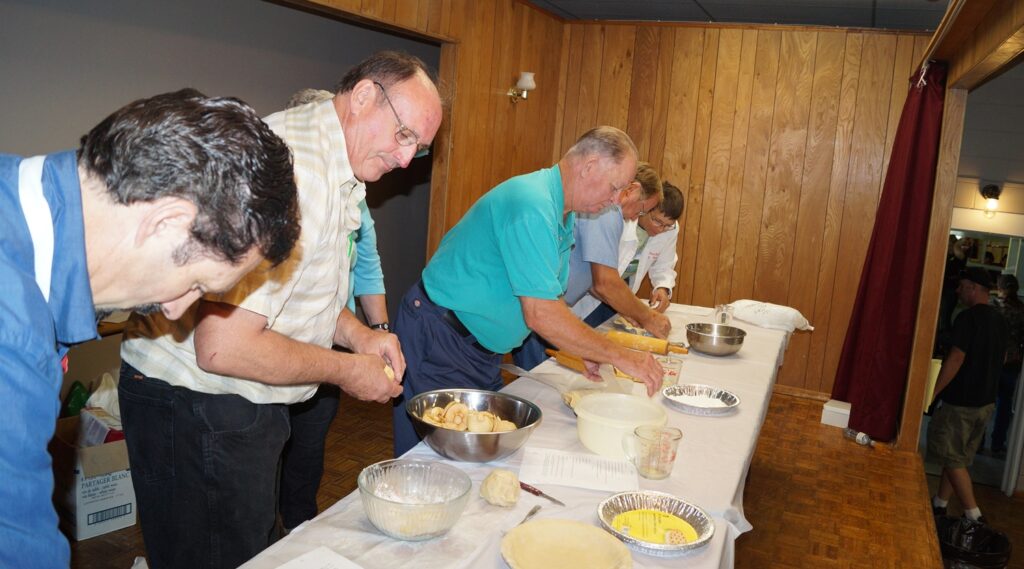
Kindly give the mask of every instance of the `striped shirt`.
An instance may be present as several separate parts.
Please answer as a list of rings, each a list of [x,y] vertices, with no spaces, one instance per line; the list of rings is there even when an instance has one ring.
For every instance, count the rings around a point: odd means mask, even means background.
[[[354,235],[360,224],[359,202],[365,198],[365,185],[356,179],[349,163],[344,136],[332,100],[297,107],[271,115],[264,120],[287,142],[293,153],[302,227],[301,237],[291,257],[276,268],[270,269],[264,264],[248,275],[232,290],[221,295],[209,295],[208,299],[234,305],[265,316],[270,329],[293,339],[327,348],[332,345],[338,316],[347,302]],[[160,314],[145,316],[133,315],[120,352],[124,360],[146,375],[199,392],[214,394],[237,394],[255,403],[292,403],[308,399],[316,390],[317,384],[278,386],[204,372],[197,366],[193,339],[196,311],[195,305],[178,321],[170,322]]]

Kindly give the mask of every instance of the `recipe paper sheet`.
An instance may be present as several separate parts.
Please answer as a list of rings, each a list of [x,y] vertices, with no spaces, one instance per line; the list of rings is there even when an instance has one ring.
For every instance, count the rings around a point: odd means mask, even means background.
[[[526,447],[519,475],[520,479],[532,485],[549,484],[613,492],[639,490],[638,474],[634,466],[628,460],[607,458],[593,454],[564,452],[552,449]]]
[[[323,546],[321,546],[316,549],[308,552],[289,562],[279,566],[278,569],[361,569],[361,567],[337,553]]]

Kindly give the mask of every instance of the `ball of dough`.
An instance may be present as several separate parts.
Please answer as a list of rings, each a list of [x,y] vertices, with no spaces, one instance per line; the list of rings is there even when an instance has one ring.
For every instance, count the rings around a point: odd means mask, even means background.
[[[517,503],[520,492],[520,487],[518,478],[515,472],[502,469],[495,469],[489,473],[482,483],[480,489],[480,496],[484,498],[490,504],[502,507],[512,507]]]

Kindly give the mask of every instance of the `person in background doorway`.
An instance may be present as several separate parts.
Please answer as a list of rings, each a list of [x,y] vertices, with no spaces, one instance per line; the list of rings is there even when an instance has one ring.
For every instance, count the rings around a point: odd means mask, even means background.
[[[289,405],[291,432],[282,454],[279,496],[279,512],[284,532],[289,532],[300,524],[316,516],[318,512],[317,494],[323,475],[326,436],[339,408],[340,387],[325,383],[319,386],[315,395],[310,400]],[[384,281],[374,222],[365,199],[359,202],[361,220],[355,240],[356,245],[349,282],[348,309],[356,313],[355,301],[358,297],[364,317],[371,329],[389,331],[389,326]],[[334,98],[334,92],[315,89],[306,89],[297,93],[288,101],[287,109]]]
[[[347,308],[351,260],[361,216],[358,205],[365,195],[365,185],[425,154],[439,127],[443,113],[435,78],[422,61],[405,53],[377,52],[349,70],[338,83],[333,99],[284,110],[265,119],[293,151],[303,227],[299,250],[276,270],[247,278],[225,295],[205,298],[187,320],[176,326],[159,318],[133,319],[122,343],[120,402],[143,535],[151,567],[235,568],[266,548],[275,536],[279,459],[291,428],[287,406],[311,398],[320,383],[334,383],[356,398],[384,403],[400,393],[405,363],[397,336],[365,326]],[[333,344],[352,350],[348,353],[332,350]]]
[[[226,291],[263,259],[273,266],[288,257],[300,233],[290,150],[247,105],[236,99],[207,97],[191,88],[135,101],[117,110],[82,137],[80,149],[29,158],[0,154],[0,346],[0,398],[5,404],[0,447],[0,567],[24,569],[69,567],[71,549],[60,531],[53,503],[54,479],[47,445],[55,431],[63,373],[62,362],[70,346],[97,338],[97,314],[119,310],[162,313],[168,319],[176,319],[205,292]]]
[[[979,267],[969,267],[961,273],[957,294],[967,308],[956,317],[951,334],[951,346],[936,380],[935,393],[940,402],[929,423],[927,437],[927,457],[943,466],[938,494],[933,498],[933,512],[944,516],[950,498],[955,493],[967,518],[985,522],[975,498],[968,469],[981,443],[989,420],[993,413],[1002,369],[1010,336],[1009,326],[997,309],[988,303],[992,282],[987,271]]]
[[[619,262],[622,276],[634,294],[638,291],[645,276],[650,274],[652,287],[650,304],[654,310],[664,313],[668,308],[677,276],[675,268],[678,258],[676,250],[679,229],[678,222],[683,212],[685,200],[680,190],[668,181],[663,181],[663,198],[656,208],[639,216],[635,223],[626,223],[620,245]],[[600,302],[591,295],[586,295],[572,307],[573,311],[591,326],[598,326],[616,314],[615,308]]]
[[[949,333],[952,323],[952,316],[958,301],[956,292],[959,282],[960,274],[966,267],[967,260],[966,253],[967,239],[958,239],[956,235],[949,234],[943,284],[940,295],[940,307],[938,316],[935,343],[933,350],[933,357],[941,358],[947,352],[949,341]]]
[[[1013,417],[1013,402],[1022,367],[1022,352],[1024,352],[1024,305],[1018,296],[1019,283],[1015,275],[1003,274],[997,280],[998,307],[1009,325],[1010,337],[1005,361],[1001,373],[991,443],[991,451],[998,456],[1005,456],[1006,451],[1007,433]]]

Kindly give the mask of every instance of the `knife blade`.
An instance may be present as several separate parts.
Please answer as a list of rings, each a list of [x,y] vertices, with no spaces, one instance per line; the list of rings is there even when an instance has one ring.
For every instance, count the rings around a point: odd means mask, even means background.
[[[566,505],[559,500],[528,484],[524,482],[520,481],[520,487],[525,491],[529,493],[537,496],[542,497],[554,503],[564,507]]]

